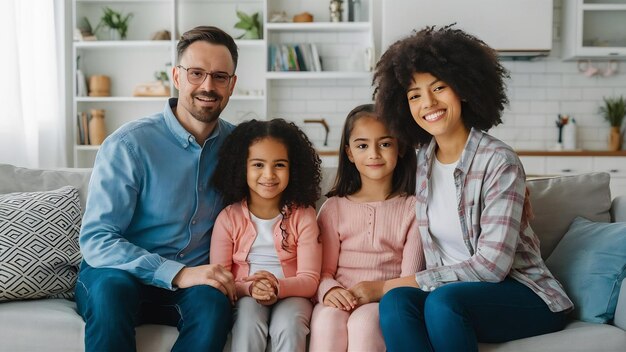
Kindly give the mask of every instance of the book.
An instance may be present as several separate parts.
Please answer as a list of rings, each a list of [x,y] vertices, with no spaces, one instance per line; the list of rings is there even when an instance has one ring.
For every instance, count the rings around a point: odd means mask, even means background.
[[[311,49],[313,61],[313,64],[315,68],[314,72],[315,71],[322,71],[321,59],[320,57],[315,43],[312,43],[311,45]]]
[[[81,119],[82,129],[84,138],[82,144],[85,145],[89,145],[90,143],[89,138],[88,127],[88,123],[89,121],[88,116],[86,112],[82,112],[81,115]]]

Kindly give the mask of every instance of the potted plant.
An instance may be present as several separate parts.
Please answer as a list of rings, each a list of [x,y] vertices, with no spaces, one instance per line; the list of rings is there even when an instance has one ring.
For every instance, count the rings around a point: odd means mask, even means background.
[[[116,11],[106,6],[102,8],[103,13],[99,23],[96,27],[95,32],[96,32],[102,27],[108,28],[110,31],[110,40],[125,39],[127,35],[128,27],[129,22],[133,15],[131,12],[125,15],[121,12]]]
[[[241,29],[246,32],[236,39],[261,39],[261,23],[259,19],[259,13],[257,12],[250,16],[245,13],[241,11],[237,11],[237,16],[240,20],[233,26],[236,28]]]
[[[603,115],[606,121],[608,121],[611,127],[609,138],[609,150],[616,151],[620,149],[621,145],[621,133],[620,129],[626,115],[626,102],[623,96],[618,97],[620,98],[603,98],[605,105],[600,107],[600,111]]]

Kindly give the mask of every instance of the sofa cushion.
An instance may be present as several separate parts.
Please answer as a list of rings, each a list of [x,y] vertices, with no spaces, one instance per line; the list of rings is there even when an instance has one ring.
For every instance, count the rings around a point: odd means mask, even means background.
[[[81,211],[78,193],[74,187],[66,186],[57,190],[41,192],[21,192],[0,195],[0,301],[20,299],[31,299],[45,297],[72,297],[79,263],[81,258],[78,240],[78,235],[81,223]]]
[[[604,323],[611,322],[614,316],[622,281],[626,275],[626,223],[597,223],[577,216],[569,230],[546,261],[546,265],[561,283],[573,302],[575,307],[573,314],[576,319],[594,323]]]
[[[81,210],[84,211],[87,195],[89,181],[91,173],[91,169],[85,169],[75,168],[71,169],[49,170],[23,168],[5,164],[0,164],[0,194],[19,192],[24,192],[47,191],[57,189],[64,186],[72,186],[77,189],[80,197]]]
[[[609,173],[590,173],[578,175],[536,179],[527,181],[534,217],[530,222],[532,228],[540,239],[541,253],[544,260],[548,258],[558,243],[567,231],[572,221],[578,216],[597,222],[609,222],[611,202],[609,185],[610,177]]]

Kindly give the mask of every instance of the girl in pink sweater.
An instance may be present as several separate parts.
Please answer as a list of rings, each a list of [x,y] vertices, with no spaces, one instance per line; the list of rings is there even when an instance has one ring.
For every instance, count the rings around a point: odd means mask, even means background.
[[[375,280],[386,280],[412,274],[423,269],[425,263],[415,215],[415,185],[416,157],[414,151],[402,145],[392,136],[376,114],[372,104],[357,106],[349,114],[345,122],[339,154],[339,168],[333,189],[326,195],[330,197],[323,205],[318,216],[323,246],[322,275],[317,295],[318,303],[315,307],[312,315],[310,351],[385,351],[385,345],[379,325],[378,312],[378,303],[366,301],[361,282]]]
[[[232,351],[265,351],[269,334],[273,351],[305,351],[312,306],[310,298],[316,293],[319,282],[322,250],[316,220],[315,203],[320,195],[320,160],[307,137],[295,124],[279,119],[268,121],[249,121],[240,124],[227,139],[222,147],[213,182],[223,196],[226,207],[217,217],[212,234],[209,263],[222,265],[234,274],[237,297],[231,346]]]

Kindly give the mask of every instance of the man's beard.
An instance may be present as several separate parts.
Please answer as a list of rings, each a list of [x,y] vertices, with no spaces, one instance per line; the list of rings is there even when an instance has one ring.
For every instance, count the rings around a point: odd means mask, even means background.
[[[199,108],[195,106],[194,107],[191,112],[191,115],[197,120],[206,123],[210,123],[216,121],[220,116],[223,109],[221,106],[218,105],[213,108],[203,107]],[[194,102],[196,97],[201,96],[207,98],[215,98],[217,104],[224,98],[213,90],[208,92],[201,92],[193,95]]]

